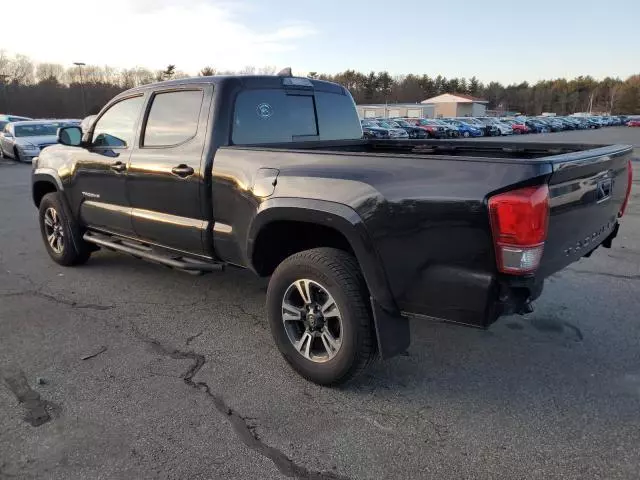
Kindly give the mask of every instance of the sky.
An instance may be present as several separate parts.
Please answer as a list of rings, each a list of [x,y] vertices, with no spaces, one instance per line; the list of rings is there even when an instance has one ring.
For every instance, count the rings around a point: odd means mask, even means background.
[[[583,75],[625,77],[640,72],[640,0],[490,0],[416,1],[366,0],[16,0],[6,5],[2,15],[6,20],[8,15],[17,21],[3,21],[0,48],[11,54],[24,54],[39,62],[52,62],[70,65],[74,62],[128,68],[139,66],[157,70],[173,63],[180,70],[194,74],[207,65],[221,70],[236,70],[248,65],[284,67],[291,66],[295,74],[302,75],[310,72],[335,73],[351,68],[363,72],[388,70],[392,75],[409,73],[463,77],[507,83]]]

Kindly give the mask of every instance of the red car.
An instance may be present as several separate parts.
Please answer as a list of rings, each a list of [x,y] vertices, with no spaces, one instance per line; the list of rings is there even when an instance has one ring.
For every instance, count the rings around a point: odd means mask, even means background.
[[[627,122],[627,126],[632,127],[640,127],[640,119],[635,119]]]
[[[500,120],[504,123],[506,123],[512,127],[514,135],[515,134],[522,134],[529,133],[530,129],[525,124],[515,120],[509,119],[503,119],[505,120]]]

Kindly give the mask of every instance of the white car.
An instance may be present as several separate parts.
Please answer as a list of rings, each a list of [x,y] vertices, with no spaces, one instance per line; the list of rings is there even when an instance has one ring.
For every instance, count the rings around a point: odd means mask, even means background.
[[[76,125],[76,123],[69,121],[32,121],[22,121],[7,123],[0,135],[0,155],[4,157],[8,157],[20,162],[31,162],[33,158],[38,156],[41,150],[46,147],[57,143],[57,129],[64,126]]]
[[[499,130],[501,135],[505,136],[506,135],[511,135],[514,133],[513,128],[509,125],[501,121],[497,118],[493,117],[484,117],[479,119],[479,120],[487,125],[495,126]]]

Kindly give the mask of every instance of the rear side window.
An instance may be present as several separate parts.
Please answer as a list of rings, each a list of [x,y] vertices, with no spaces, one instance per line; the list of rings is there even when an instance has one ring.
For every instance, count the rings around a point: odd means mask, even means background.
[[[317,109],[318,121],[320,128],[320,135],[322,140],[349,140],[362,138],[362,133],[359,119],[355,105],[351,96],[339,94],[317,91],[315,95]]]
[[[173,146],[180,144],[194,137],[197,133],[199,116],[203,99],[203,90],[191,90],[189,91],[176,91],[156,94],[153,98],[144,133],[143,142],[143,147]]]
[[[288,95],[285,90],[271,89],[269,90],[245,90],[239,93],[235,107],[232,139],[234,144],[270,143],[289,142],[318,135],[313,95]]]
[[[263,90],[245,90],[239,93],[235,105],[232,138],[233,144],[281,143],[308,140],[329,140],[358,139],[362,138],[362,130],[352,98],[347,95],[318,91],[313,92],[309,91],[290,93],[283,89],[265,89]]]

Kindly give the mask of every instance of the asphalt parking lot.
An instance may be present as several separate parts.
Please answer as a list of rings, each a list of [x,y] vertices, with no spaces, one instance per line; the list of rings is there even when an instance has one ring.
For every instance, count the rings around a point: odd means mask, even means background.
[[[611,250],[602,249],[549,279],[532,315],[503,318],[487,332],[425,321],[412,321],[413,342],[407,354],[377,365],[364,377],[349,386],[334,390],[307,383],[289,369],[272,344],[263,307],[266,282],[238,269],[197,278],[111,252],[99,252],[82,268],[63,268],[52,262],[44,251],[30,197],[29,165],[0,164],[0,374],[0,478],[164,478],[168,479],[251,478],[355,479],[420,478],[607,478],[638,479],[640,464],[640,164],[636,162],[634,194],[620,234]],[[640,129],[619,128],[516,137],[517,141],[556,141],[640,144]]]

